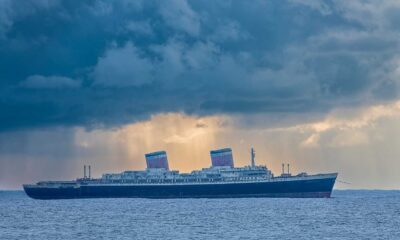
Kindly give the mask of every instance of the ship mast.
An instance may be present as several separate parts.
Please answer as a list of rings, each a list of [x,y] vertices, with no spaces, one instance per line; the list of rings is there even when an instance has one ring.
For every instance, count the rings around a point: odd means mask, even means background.
[[[255,167],[255,153],[254,148],[251,148],[251,167]]]

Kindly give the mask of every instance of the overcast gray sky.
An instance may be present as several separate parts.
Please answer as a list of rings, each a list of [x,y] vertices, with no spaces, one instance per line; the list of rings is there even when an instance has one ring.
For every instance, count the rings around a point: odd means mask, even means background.
[[[294,172],[339,172],[339,179],[352,184],[337,183],[337,188],[399,188],[400,101],[399,97],[400,65],[399,38],[400,2],[395,0],[373,1],[316,0],[226,1],[114,1],[98,0],[76,1],[48,0],[0,0],[0,188],[20,188],[22,183],[48,179],[72,179],[81,175],[83,164],[91,164],[96,175],[106,172],[145,168],[143,154],[150,151],[167,150],[172,168],[184,171],[210,166],[209,153],[210,148],[233,147],[236,166],[248,165],[250,146],[256,147],[258,164],[266,164],[279,174],[281,162],[290,162]]]

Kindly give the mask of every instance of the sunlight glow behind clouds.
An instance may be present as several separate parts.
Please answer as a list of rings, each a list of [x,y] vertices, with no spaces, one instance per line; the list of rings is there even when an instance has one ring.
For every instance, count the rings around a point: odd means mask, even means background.
[[[105,172],[117,172],[130,169],[145,169],[144,153],[161,150],[167,150],[171,168],[185,172],[210,166],[209,150],[225,147],[232,147],[236,166],[244,166],[250,163],[249,148],[255,147],[257,154],[256,160],[258,164],[266,165],[279,175],[281,162],[291,164],[293,172],[307,171],[311,173],[322,172],[340,172],[339,179],[352,183],[351,185],[337,184],[338,188],[395,188],[400,178],[396,170],[400,167],[397,157],[400,153],[398,135],[400,131],[400,101],[388,104],[362,108],[341,109],[332,112],[325,118],[305,124],[280,127],[263,127],[257,123],[254,128],[241,128],[237,123],[241,119],[234,116],[193,117],[180,113],[157,114],[148,120],[113,129],[100,129],[89,131],[79,128],[60,131],[38,131],[25,134],[25,137],[10,139],[5,132],[0,138],[0,142],[9,152],[0,156],[3,160],[2,173],[2,181],[10,183],[1,187],[16,187],[23,181],[39,181],[46,171],[53,179],[74,178],[81,175],[81,166],[91,163],[95,177]],[[11,151],[13,141],[16,147],[22,139],[26,145],[22,152],[16,149],[15,153]],[[23,156],[30,156],[30,161],[14,161]],[[13,166],[3,162],[5,158],[14,159]],[[60,147],[50,146],[51,142],[58,142]],[[25,177],[16,175],[15,170]],[[68,166],[64,170],[60,166]],[[59,141],[63,137],[65,142]]]
[[[400,178],[396,170],[400,167],[397,157],[400,153],[398,146],[400,130],[398,123],[400,119],[400,101],[388,104],[356,109],[344,109],[333,111],[325,118],[305,124],[280,127],[263,127],[257,123],[254,128],[242,128],[237,123],[241,119],[233,116],[194,117],[179,113],[159,114],[148,120],[113,129],[100,129],[88,131],[81,128],[44,130],[28,132],[16,137],[10,138],[10,133],[4,133],[0,135],[2,165],[0,175],[3,188],[18,188],[22,183],[42,180],[44,175],[56,179],[72,179],[81,175],[81,167],[85,164],[92,165],[94,177],[106,172],[117,172],[130,169],[145,169],[144,154],[152,151],[167,150],[171,168],[185,172],[210,166],[209,150],[224,147],[232,147],[236,166],[242,166],[250,164],[249,149],[255,147],[257,154],[256,160],[258,164],[266,165],[276,173],[280,174],[280,164],[289,162],[294,172],[307,171],[311,173],[322,172],[340,172],[339,179],[353,183],[351,185],[337,184],[338,188],[395,188]],[[25,146],[22,150],[18,147],[22,141]]]

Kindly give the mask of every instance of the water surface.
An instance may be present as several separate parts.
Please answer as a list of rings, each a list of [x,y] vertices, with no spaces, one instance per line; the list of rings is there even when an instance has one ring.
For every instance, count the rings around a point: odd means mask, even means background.
[[[0,191],[0,239],[189,239],[400,239],[400,191],[334,191],[332,199],[280,199],[258,198],[236,199],[174,199],[162,200],[140,199],[90,199],[68,200],[34,200],[29,198],[22,192]]]

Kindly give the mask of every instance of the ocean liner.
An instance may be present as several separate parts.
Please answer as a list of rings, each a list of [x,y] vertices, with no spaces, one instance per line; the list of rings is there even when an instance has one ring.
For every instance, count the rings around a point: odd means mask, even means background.
[[[232,151],[229,147],[224,149],[210,151],[212,165],[211,167],[186,173],[182,173],[169,169],[167,155],[165,151],[150,153],[145,155],[147,166],[146,170],[138,171],[125,171],[121,173],[104,173],[101,178],[91,178],[90,167],[84,166],[84,176],[73,181],[42,181],[35,184],[25,184],[23,187],[27,195],[35,199],[63,199],[86,198],[226,198],[249,197],[277,197],[300,198],[329,198],[337,177],[337,173],[319,174],[310,175],[304,172],[293,176],[289,170],[289,163],[285,172],[285,164],[282,164],[282,175],[276,176],[265,166],[255,166],[255,152],[251,148],[251,165],[243,167],[234,167]]]

